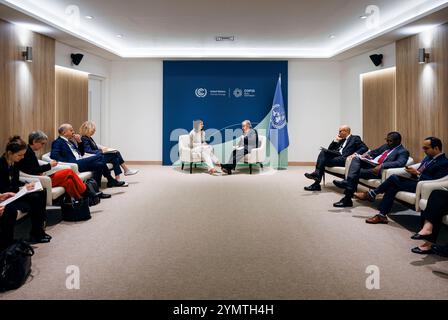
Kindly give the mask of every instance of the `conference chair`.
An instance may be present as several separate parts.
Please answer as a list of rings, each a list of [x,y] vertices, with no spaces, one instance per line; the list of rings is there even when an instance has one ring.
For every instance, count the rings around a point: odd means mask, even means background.
[[[193,165],[194,165],[196,169],[198,163],[202,165],[202,157],[200,153],[195,152],[194,153],[192,148],[190,148],[190,135],[186,134],[188,135],[180,135],[179,138],[178,149],[179,147],[179,158],[181,162],[181,170],[184,170],[185,164],[189,164],[190,168],[190,174],[192,174],[193,170]]]
[[[259,135],[259,142],[258,140],[259,145],[258,148],[255,148],[251,150],[251,152],[246,155],[245,156],[243,160],[245,164],[249,164],[250,175],[252,172],[253,165],[259,165],[262,170],[263,168],[263,164],[266,160],[266,148],[267,140],[266,136]]]

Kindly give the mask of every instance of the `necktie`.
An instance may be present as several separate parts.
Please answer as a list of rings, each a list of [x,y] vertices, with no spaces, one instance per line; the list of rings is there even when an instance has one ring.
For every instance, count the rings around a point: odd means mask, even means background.
[[[386,150],[381,156],[378,160],[378,163],[381,164],[382,164],[388,155],[391,151],[392,150]]]

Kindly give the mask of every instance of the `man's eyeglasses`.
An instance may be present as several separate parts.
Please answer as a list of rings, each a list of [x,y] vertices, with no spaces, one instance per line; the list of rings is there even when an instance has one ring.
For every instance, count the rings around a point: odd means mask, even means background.
[[[422,149],[426,151],[430,149],[431,149],[431,147],[423,146]]]

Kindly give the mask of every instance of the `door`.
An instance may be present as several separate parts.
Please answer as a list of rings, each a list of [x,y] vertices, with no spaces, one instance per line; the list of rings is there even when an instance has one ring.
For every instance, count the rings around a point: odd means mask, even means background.
[[[102,144],[102,138],[101,134],[102,130],[102,124],[103,100],[103,79],[95,77],[89,77],[89,99],[88,103],[89,115],[89,120],[95,122],[96,126],[96,132],[93,138],[98,144]]]

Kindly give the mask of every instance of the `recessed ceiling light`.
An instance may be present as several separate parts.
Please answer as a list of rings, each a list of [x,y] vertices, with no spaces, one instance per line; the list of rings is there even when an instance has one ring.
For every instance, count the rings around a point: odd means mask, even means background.
[[[119,38],[123,38],[123,35],[121,34],[117,34],[116,37]]]
[[[88,20],[92,20],[95,18],[92,16],[88,15],[84,17]]]
[[[334,39],[337,37],[333,34],[329,36],[330,39]]]
[[[367,15],[363,15],[359,17],[360,19],[364,20],[368,18],[368,16]]]

